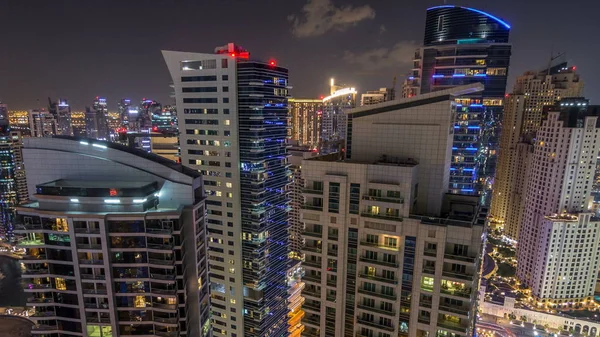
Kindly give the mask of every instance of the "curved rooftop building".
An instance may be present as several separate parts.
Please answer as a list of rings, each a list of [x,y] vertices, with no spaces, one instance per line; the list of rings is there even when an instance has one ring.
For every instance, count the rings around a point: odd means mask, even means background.
[[[486,88],[481,92],[457,98],[457,122],[454,129],[454,142],[449,188],[450,193],[482,195],[484,204],[489,202],[489,193],[494,177],[505,90],[511,53],[511,47],[509,43],[510,25],[496,16],[474,8],[446,5],[427,9],[423,46],[415,52],[412,73],[405,82],[403,88],[403,97],[410,97],[420,94],[443,90],[457,86],[480,83]]]
[[[27,306],[36,308],[31,318],[36,324],[31,331],[34,336],[48,337],[63,336],[97,336],[101,337],[139,335],[168,337],[208,335],[209,320],[208,275],[203,184],[199,173],[157,156],[112,143],[64,136],[49,138],[26,138],[23,153],[27,172],[31,203],[19,205],[17,209],[17,246],[26,249],[22,274],[24,291],[28,295]]]
[[[511,27],[505,22],[497,17],[485,12],[471,8],[446,5],[429,8],[427,12],[424,40],[424,46],[444,44],[469,43],[486,41],[492,43],[507,43]]]

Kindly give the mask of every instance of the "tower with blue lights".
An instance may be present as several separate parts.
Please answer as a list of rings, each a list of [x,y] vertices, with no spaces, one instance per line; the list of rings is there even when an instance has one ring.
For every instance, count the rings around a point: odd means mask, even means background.
[[[288,186],[291,182],[286,143],[288,124],[288,70],[272,61],[251,60],[249,52],[232,43],[215,49],[215,53],[194,53],[162,51],[172,77],[176,103],[182,164],[202,172],[207,196],[207,221],[209,253],[212,325],[212,335],[217,336],[279,337],[288,335],[287,277],[289,244],[289,205]]]
[[[450,193],[469,194],[481,194],[483,203],[489,203],[489,194],[494,177],[502,117],[503,105],[511,53],[509,41],[510,26],[498,17],[476,9],[465,7],[445,5],[429,8],[427,13],[423,46],[415,52],[412,73],[405,82],[403,88],[403,96],[407,97],[473,83],[482,83],[485,87],[484,91],[458,98],[458,105],[449,188]]]

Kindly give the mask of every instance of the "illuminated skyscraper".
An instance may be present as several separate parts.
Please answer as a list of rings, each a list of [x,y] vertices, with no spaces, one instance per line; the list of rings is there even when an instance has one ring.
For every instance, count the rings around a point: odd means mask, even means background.
[[[455,128],[455,143],[453,147],[453,157],[452,171],[449,187],[450,192],[464,194],[483,194],[485,203],[489,202],[489,190],[494,177],[504,97],[511,53],[511,46],[509,42],[510,27],[507,23],[492,15],[473,8],[445,5],[427,9],[423,47],[415,52],[413,72],[403,85],[403,96],[408,97],[472,83],[481,83],[485,85],[485,91],[456,99],[459,106]]]
[[[214,336],[276,337],[288,335],[288,242],[288,217],[289,203],[287,189],[290,179],[286,150],[287,123],[288,70],[277,65],[275,61],[266,62],[250,60],[248,51],[232,43],[215,49],[215,53],[208,54],[162,51],[173,81],[179,122],[182,163],[203,173],[207,196],[209,239],[212,327]]]
[[[309,146],[315,148],[318,146],[321,135],[321,124],[323,109],[323,99],[313,99],[291,98],[288,99],[291,129],[290,139],[294,141],[299,145],[304,146]]]
[[[49,104],[48,110],[54,117],[56,121],[57,127],[56,125],[58,135],[65,135],[69,136],[73,134],[71,119],[71,110],[67,100],[60,98],[57,102],[53,102],[50,98],[48,98]]]
[[[89,138],[104,140],[110,140],[110,135],[108,125],[108,111],[106,98],[96,96],[95,100],[91,109],[86,108],[86,125],[87,133]]]
[[[368,90],[365,94],[361,94],[361,99],[360,106],[367,105],[376,104],[389,101],[395,99],[395,88],[380,88],[379,90],[369,91]]]
[[[81,111],[77,111],[79,112],[72,112],[71,115],[71,124],[73,131],[73,135],[76,137],[87,137],[86,126],[86,113]]]
[[[332,77],[330,85],[330,95],[323,99],[323,111],[321,123],[321,140],[319,152],[323,154],[340,151],[342,148],[346,139],[347,117],[346,112],[350,109],[356,107],[357,99],[357,92],[355,88],[336,85]]]
[[[57,134],[57,123],[56,116],[52,114],[48,111],[44,109],[38,110],[29,110],[29,119],[31,135],[33,137],[45,137]]]
[[[118,103],[118,113],[120,114],[120,118],[122,125],[122,126],[127,127],[129,120],[128,109],[130,105],[131,107],[131,100],[126,98],[122,98]]]
[[[14,231],[15,208],[19,203],[24,201],[28,198],[23,164],[22,159],[22,139],[20,131],[10,131],[7,105],[0,102],[0,164],[2,169],[0,171],[0,239],[12,242],[14,238]]]
[[[498,222],[504,224],[505,235],[512,239],[517,240],[526,194],[526,186],[525,173],[530,154],[533,150],[533,139],[542,122],[544,106],[553,105],[556,101],[569,97],[581,97],[583,93],[583,83],[575,71],[575,67],[568,67],[566,63],[562,63],[539,72],[528,72],[518,78],[511,94],[506,96],[504,103],[504,110],[503,129],[500,139],[500,146],[490,214]]]
[[[11,130],[15,131],[19,131],[24,136],[31,136],[31,131],[29,119],[29,112],[24,110],[9,110],[8,113],[9,123]]]

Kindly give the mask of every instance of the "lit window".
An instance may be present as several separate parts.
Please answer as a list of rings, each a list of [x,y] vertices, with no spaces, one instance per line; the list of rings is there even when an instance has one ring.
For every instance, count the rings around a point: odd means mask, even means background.
[[[224,123],[224,125],[230,125],[230,120],[225,120]]]
[[[144,296],[136,296],[134,300],[134,307],[138,308],[142,308],[146,307],[146,302]]]
[[[64,278],[57,278],[55,279],[56,289],[59,290],[67,290],[66,286],[66,282]]]
[[[228,188],[232,188],[232,183],[228,182],[226,184],[227,189]]]
[[[230,303],[232,304],[236,304],[236,300],[234,299],[230,299]]]
[[[232,274],[236,273],[235,272],[235,268],[229,268],[229,272]]]

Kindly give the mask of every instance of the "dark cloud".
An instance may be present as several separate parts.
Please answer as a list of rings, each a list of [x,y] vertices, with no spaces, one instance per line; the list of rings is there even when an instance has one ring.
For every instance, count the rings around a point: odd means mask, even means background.
[[[356,25],[363,20],[372,19],[375,17],[375,11],[368,5],[354,7],[349,5],[336,7],[331,0],[310,0],[303,6],[301,15],[291,15],[287,18],[292,24],[292,32],[294,36],[301,38],[320,36],[332,30],[343,31],[352,26]]]

